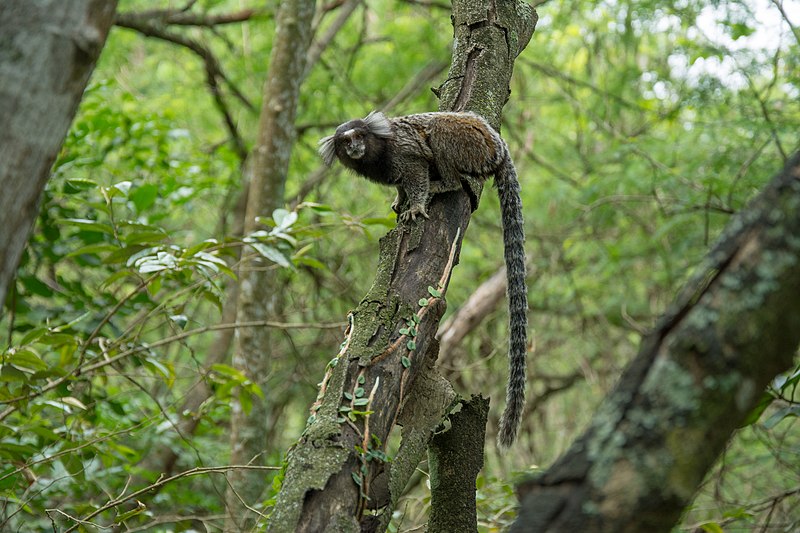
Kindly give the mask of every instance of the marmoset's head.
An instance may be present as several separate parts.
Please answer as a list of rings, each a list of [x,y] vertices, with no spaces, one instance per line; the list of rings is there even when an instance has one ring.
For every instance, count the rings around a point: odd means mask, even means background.
[[[352,120],[339,126],[333,135],[325,137],[319,141],[319,153],[325,164],[329,166],[333,163],[334,157],[338,157],[342,162],[346,164],[345,158],[355,161],[375,156],[380,152],[383,145],[383,141],[391,135],[391,127],[387,118],[381,112],[371,112],[366,118]]]

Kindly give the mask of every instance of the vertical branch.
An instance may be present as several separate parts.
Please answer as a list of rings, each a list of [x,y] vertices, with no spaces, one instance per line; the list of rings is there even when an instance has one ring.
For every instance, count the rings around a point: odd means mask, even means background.
[[[256,217],[270,214],[284,202],[285,183],[295,135],[295,119],[300,87],[306,66],[306,57],[311,39],[311,26],[315,5],[314,0],[290,0],[281,3],[276,16],[276,37],[271,54],[268,79],[265,85],[257,143],[251,154],[245,171],[250,177],[244,228],[246,233],[256,229]],[[255,258],[241,269],[237,316],[238,323],[275,317],[280,308],[278,277],[264,270],[264,258]],[[263,463],[262,455],[266,448],[267,418],[269,414],[265,399],[254,398],[251,410],[246,413],[237,399],[232,402],[231,437],[231,462],[240,464]],[[267,328],[250,328],[235,331],[233,365],[240,369],[264,390],[269,373],[270,349],[273,343]],[[257,501],[264,489],[266,480],[259,472],[240,470],[229,474],[230,487],[226,496],[229,515],[226,530],[250,529],[258,518],[245,504]]]

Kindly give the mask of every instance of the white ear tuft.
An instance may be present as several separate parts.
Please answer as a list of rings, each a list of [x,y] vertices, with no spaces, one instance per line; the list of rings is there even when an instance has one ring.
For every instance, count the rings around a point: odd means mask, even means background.
[[[318,142],[318,152],[322,158],[325,165],[327,166],[331,166],[335,157],[334,135],[330,135],[323,138]]]
[[[379,137],[386,138],[391,137],[391,126],[390,122],[382,112],[372,111],[364,120],[371,133]]]

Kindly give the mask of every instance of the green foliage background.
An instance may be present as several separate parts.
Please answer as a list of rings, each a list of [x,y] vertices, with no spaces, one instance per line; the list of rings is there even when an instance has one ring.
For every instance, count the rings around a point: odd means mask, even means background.
[[[389,206],[393,194],[335,168],[320,180],[310,181],[320,166],[315,142],[341,122],[387,104],[428,65],[448,64],[452,32],[446,8],[391,0],[377,0],[359,8],[310,73],[303,86],[285,210],[263,214],[263,230],[251,236],[237,235],[231,217],[243,185],[240,162],[205,84],[204,66],[192,53],[119,27],[113,30],[48,185],[40,215],[1,319],[0,429],[0,530],[18,531],[69,527],[118,496],[154,483],[161,473],[147,460],[164,448],[179,452],[175,472],[227,464],[229,399],[263,397],[270,404],[268,463],[279,468],[285,450],[301,432],[327,361],[337,352],[346,316],[373,282],[378,238],[395,222]],[[544,467],[570,444],[637,348],[638,342],[727,223],[798,147],[800,77],[797,29],[780,22],[768,42],[747,40],[778,7],[765,1],[580,1],[540,5],[537,33],[518,60],[503,127],[522,180],[531,269],[529,300],[536,342],[530,372],[533,399],[516,453],[502,457],[487,443],[487,465],[478,487],[482,531],[498,531],[513,518],[512,472]],[[799,525],[800,448],[795,371],[776,381],[762,416],[740,432],[686,514],[684,529],[751,529],[768,520],[788,530]],[[266,355],[273,363],[266,390],[255,385],[245,369],[206,364],[228,287],[234,283],[237,252],[265,254],[285,281],[284,307],[274,321],[309,326],[286,330]],[[96,523],[178,532],[221,523],[225,487],[223,473],[186,476],[93,518]],[[253,110],[228,95],[239,130],[252,147],[274,28],[272,6],[245,23],[219,27],[212,33],[196,27],[181,30],[214,49],[229,79],[255,104]],[[481,393],[501,400],[506,375],[505,310],[503,305],[454,352],[443,357],[442,369],[462,394]],[[489,192],[474,216],[447,297],[454,310],[502,264],[497,199]],[[419,479],[399,509],[392,530],[403,531],[424,523],[427,495],[424,464]],[[194,435],[174,431],[184,397],[203,379],[215,392],[194,415],[200,422]],[[446,70],[387,110],[394,115],[437,109],[436,97],[427,88],[444,80]],[[241,1],[198,1],[192,10],[213,13],[241,9]],[[154,2],[122,0],[119,11],[152,9]],[[257,507],[268,513],[274,491]],[[320,20],[324,31],[335,10]]]

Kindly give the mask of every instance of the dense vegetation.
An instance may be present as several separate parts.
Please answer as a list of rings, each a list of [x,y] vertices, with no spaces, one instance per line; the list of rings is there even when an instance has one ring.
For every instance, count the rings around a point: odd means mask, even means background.
[[[0,318],[3,358],[0,373],[0,530],[65,529],[88,517],[96,524],[181,531],[220,527],[224,514],[232,398],[245,410],[264,401],[268,434],[264,475],[275,482],[252,506],[268,515],[279,483],[284,452],[302,431],[326,365],[339,348],[348,310],[356,306],[374,278],[379,237],[394,224],[390,192],[336,169],[322,170],[315,142],[342,121],[388,105],[387,113],[398,115],[437,108],[432,90],[446,74],[452,32],[447,4],[382,0],[359,6],[303,81],[285,207],[262,215],[260,229],[243,235],[237,221],[246,154],[256,135],[262,89],[275,30],[272,6],[232,25],[171,27],[169,31],[200,42],[215,54],[224,73],[217,89],[243,143],[238,146],[208,85],[206,64],[189,49],[118,26],[112,31],[46,190],[37,224]],[[522,179],[530,261],[529,299],[535,338],[530,374],[532,392],[521,438],[513,454],[497,455],[490,428],[486,466],[478,487],[480,525],[486,531],[498,530],[513,518],[512,473],[547,466],[569,445],[635,352],[639,341],[726,224],[800,145],[800,33],[800,10],[782,12],[779,1],[631,1],[542,3],[535,38],[518,60],[502,127]],[[685,516],[684,527],[792,530],[800,521],[800,442],[797,371],[775,381],[763,408],[735,438]],[[283,290],[275,295],[278,312],[268,322],[238,326],[274,328],[273,344],[265,349],[269,375],[255,376],[232,363],[223,334],[234,329],[223,313],[248,255],[263,255]],[[502,397],[506,374],[505,309],[500,305],[462,344],[440,358],[441,369],[461,393]],[[451,312],[502,265],[498,205],[488,193],[472,220],[447,297]],[[425,522],[427,492],[424,466],[397,514],[392,530],[405,532]],[[195,13],[242,12],[242,2],[206,0],[190,6]],[[333,23],[339,2],[331,2],[321,16],[317,36]],[[152,8],[152,1],[120,1],[122,14]],[[199,390],[209,391],[199,402],[188,401]],[[493,401],[491,429],[500,410]],[[152,483],[153,490],[127,498]]]

